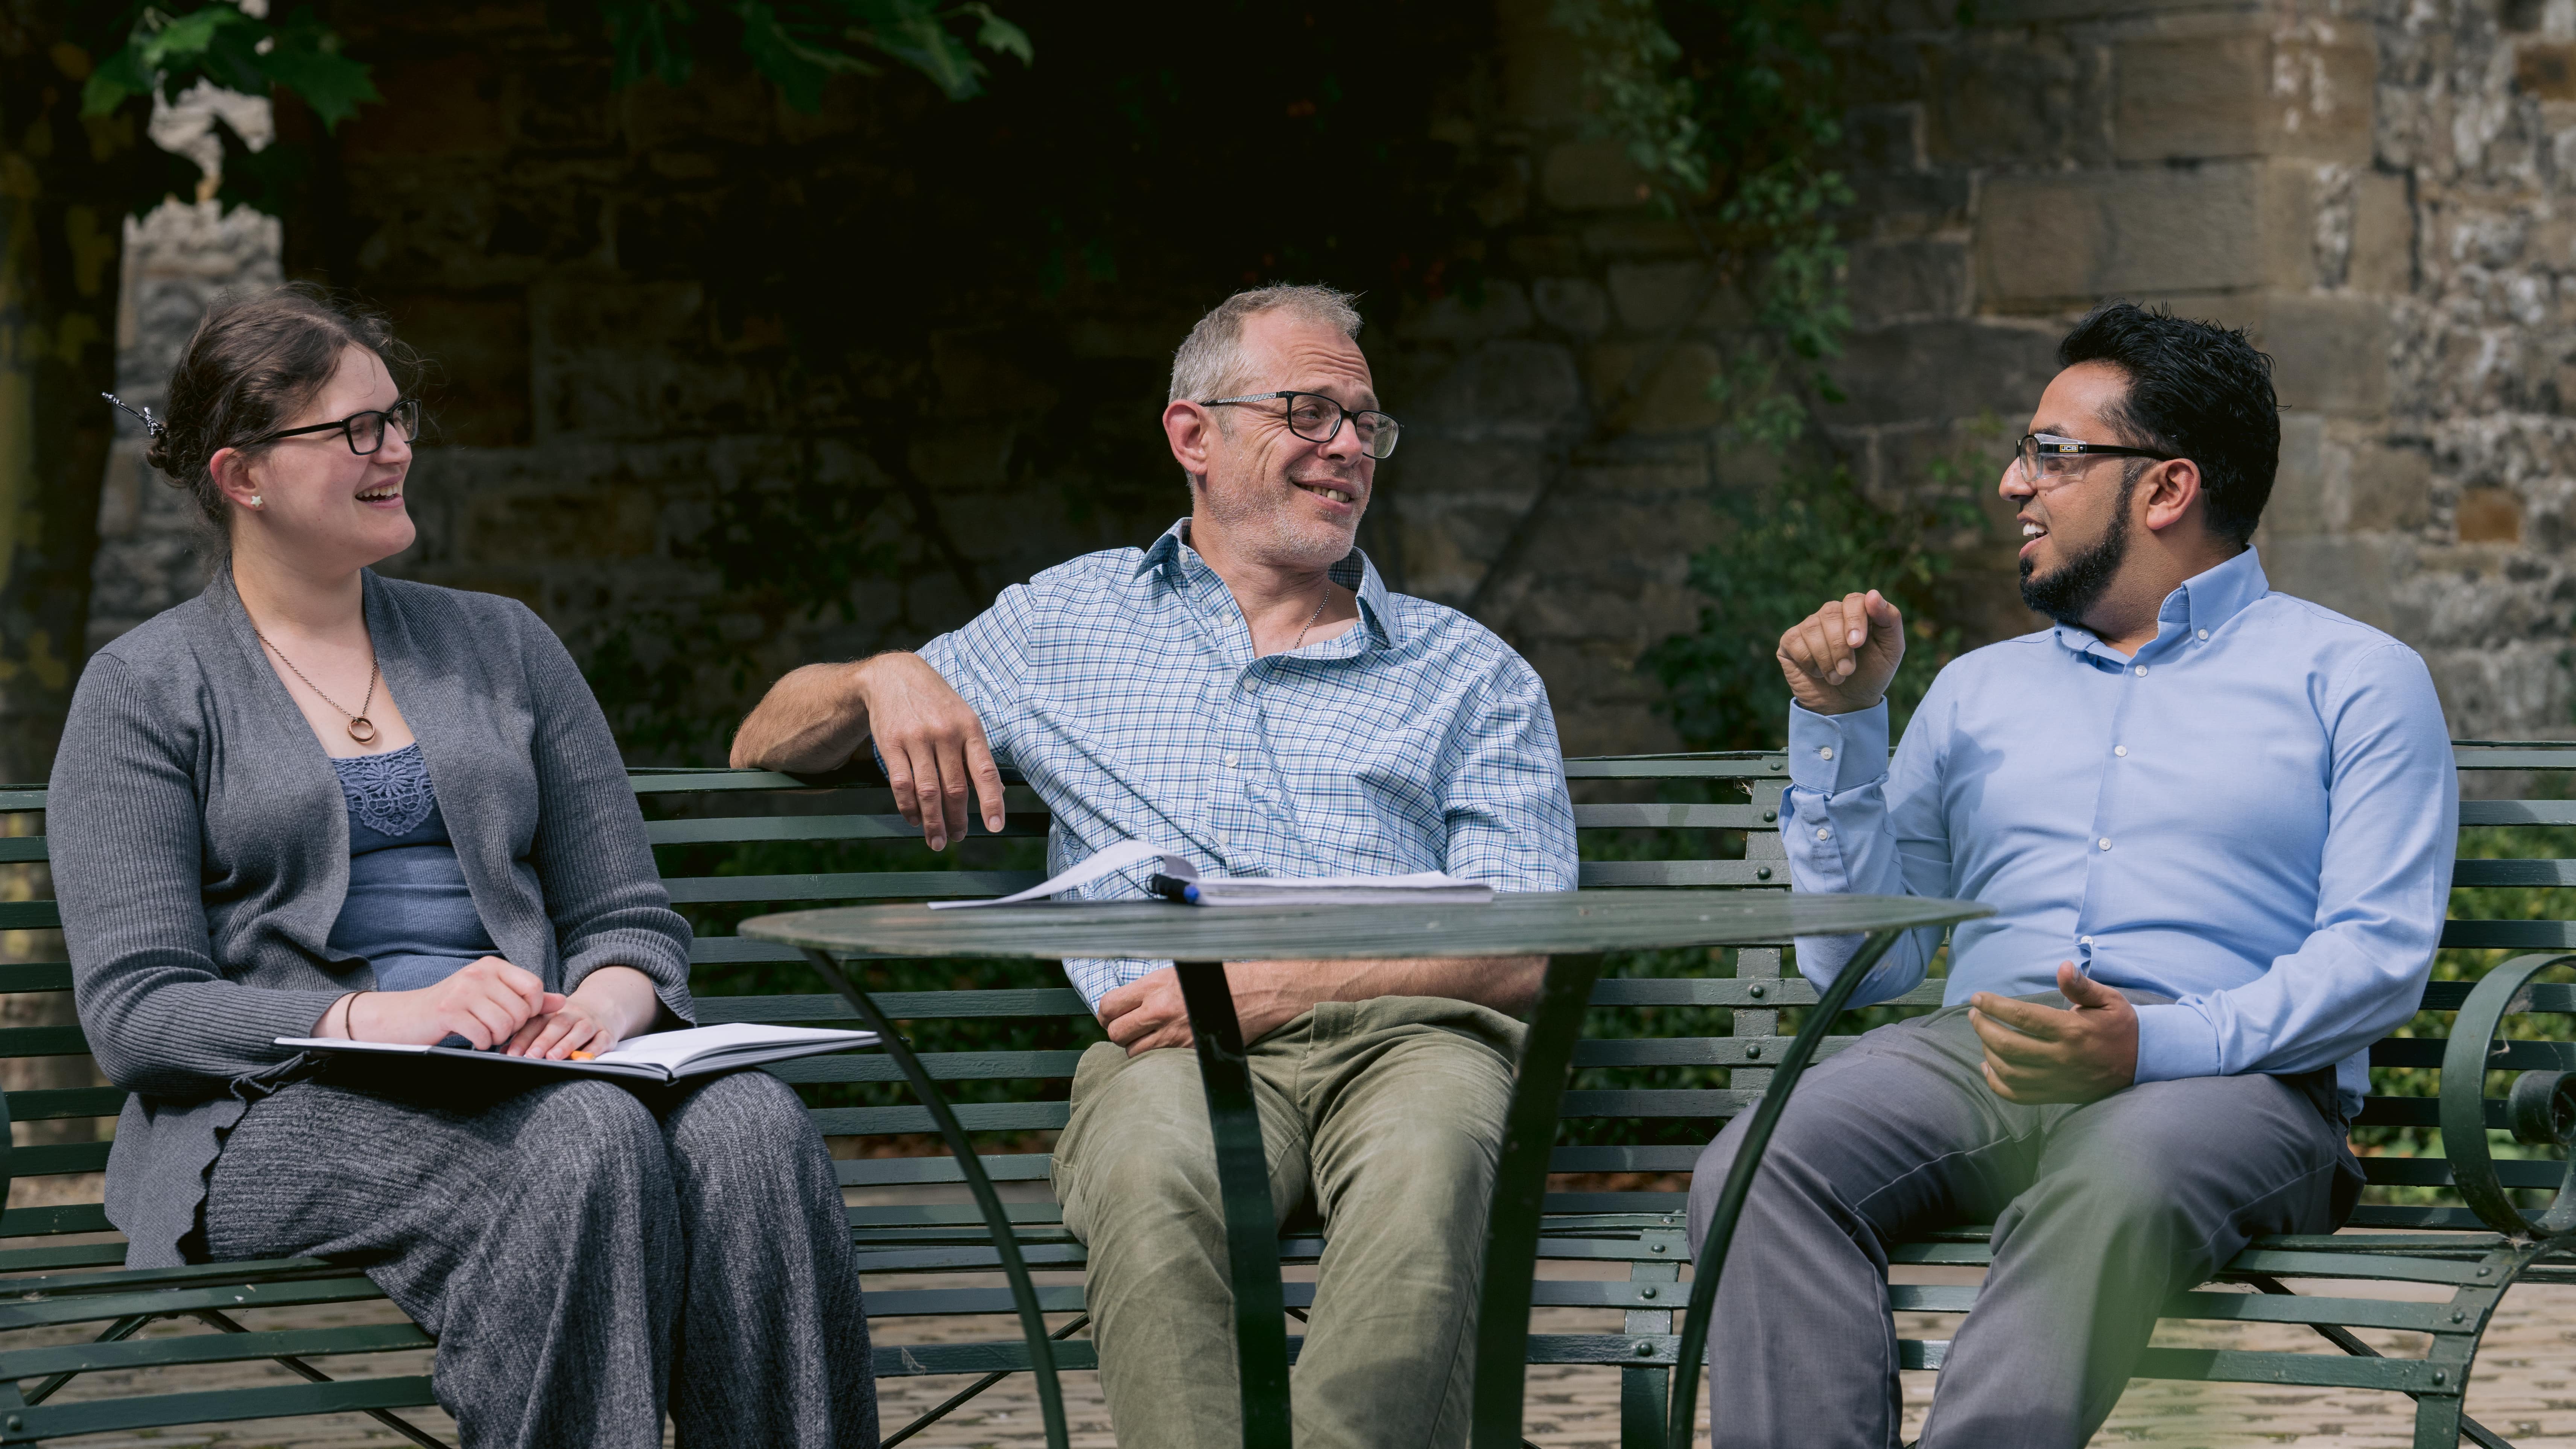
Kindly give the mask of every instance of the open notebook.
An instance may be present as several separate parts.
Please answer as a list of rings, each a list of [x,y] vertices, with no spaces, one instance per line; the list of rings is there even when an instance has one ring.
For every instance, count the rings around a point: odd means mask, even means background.
[[[1073,868],[1021,892],[991,900],[932,902],[932,910],[964,909],[1025,903],[1074,889],[1147,862],[1157,863],[1152,889],[1169,899],[1203,906],[1256,905],[1269,906],[1480,903],[1492,900],[1491,886],[1434,872],[1381,876],[1302,877],[1203,877],[1189,860],[1136,841],[1124,841],[1098,851]]]
[[[627,1039],[615,1049],[588,1060],[556,1060],[514,1056],[463,1048],[307,1038],[277,1038],[278,1045],[316,1052],[457,1060],[479,1064],[511,1066],[574,1075],[636,1079],[659,1083],[811,1055],[872,1046],[879,1040],[875,1032],[737,1023],[648,1034]]]

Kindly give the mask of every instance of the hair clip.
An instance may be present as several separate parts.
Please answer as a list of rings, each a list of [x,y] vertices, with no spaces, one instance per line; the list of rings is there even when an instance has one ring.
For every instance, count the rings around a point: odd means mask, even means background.
[[[101,396],[117,407],[138,418],[146,429],[149,436],[158,438],[169,429],[166,421],[155,419],[149,406],[138,410],[111,393],[102,392]]]

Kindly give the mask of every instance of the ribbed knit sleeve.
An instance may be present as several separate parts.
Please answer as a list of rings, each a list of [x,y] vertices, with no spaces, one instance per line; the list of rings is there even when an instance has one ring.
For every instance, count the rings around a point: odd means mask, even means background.
[[[182,1100],[221,1094],[296,1057],[273,1039],[308,1035],[338,991],[269,989],[228,980],[213,956],[202,889],[204,824],[196,785],[198,721],[172,717],[165,691],[150,688],[110,654],[93,658],[75,691],[47,800],[48,846],[73,974],[77,1013],[101,1070],[119,1088]]]
[[[696,1011],[687,985],[692,930],[673,909],[658,876],[643,820],[612,732],[586,682],[558,638],[533,612],[513,603],[535,717],[532,751],[540,793],[539,818],[530,853],[559,942],[566,993],[602,965],[625,965],[652,977],[660,1000],[673,1016],[693,1025]]]

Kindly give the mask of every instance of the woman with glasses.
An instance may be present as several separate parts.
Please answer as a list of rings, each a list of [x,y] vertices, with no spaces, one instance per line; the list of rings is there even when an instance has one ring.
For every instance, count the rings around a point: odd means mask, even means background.
[[[405,385],[412,361],[381,318],[290,288],[217,306],[196,330],[171,380],[166,420],[145,413],[150,461],[194,497],[220,559],[207,590],[100,649],[80,680],[53,777],[48,824],[79,1015],[100,1066],[130,1097],[109,1158],[107,1213],[129,1238],[129,1267],[314,1255],[358,1265],[439,1342],[435,1389],[469,1445],[660,1446],[666,1409],[684,1445],[873,1446],[877,1440],[867,1331],[835,1170],[794,1091],[757,1070],[649,1092],[582,1077],[529,1087],[337,1064],[275,1043],[304,1036],[455,1045],[560,1059],[691,1020],[688,926],[669,907],[611,731],[573,662],[547,627],[517,601],[384,578],[369,568],[414,542],[405,495],[421,413]]]

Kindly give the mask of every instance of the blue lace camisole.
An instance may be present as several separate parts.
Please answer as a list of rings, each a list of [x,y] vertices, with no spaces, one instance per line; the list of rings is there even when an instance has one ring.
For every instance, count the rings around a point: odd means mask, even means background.
[[[398,991],[430,986],[473,960],[498,952],[476,909],[436,799],[425,760],[416,743],[391,752],[333,760],[348,808],[351,856],[348,894],[327,943],[334,953],[365,958],[372,964],[378,990]]]

